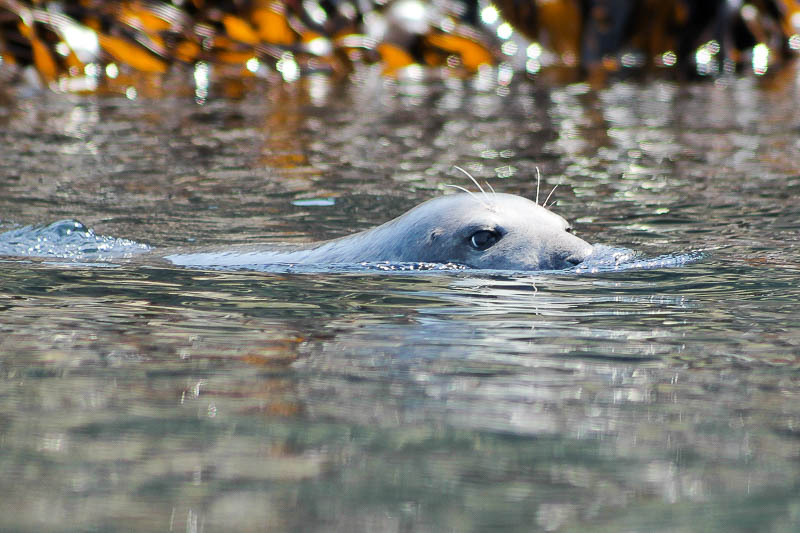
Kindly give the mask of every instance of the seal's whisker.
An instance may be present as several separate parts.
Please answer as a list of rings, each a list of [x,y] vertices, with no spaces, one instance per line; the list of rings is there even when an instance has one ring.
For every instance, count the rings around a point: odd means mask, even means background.
[[[496,199],[497,194],[490,182],[486,181],[485,182],[485,183],[490,190],[493,196],[493,199],[497,200]]]
[[[549,200],[557,188],[561,183],[561,181],[558,181],[560,182],[556,184],[548,195],[547,197],[542,205],[544,207],[548,206],[547,205],[548,200]]]
[[[481,193],[483,193],[485,197],[486,196],[486,192],[480,184],[469,172],[462,168],[456,165],[454,165],[454,169],[455,168],[463,173],[477,186]]]
[[[450,184],[444,184],[445,187],[449,187],[458,189],[468,194],[475,200],[481,204],[488,209],[491,209],[491,206],[490,206],[475,194],[467,189],[458,185]]]
[[[536,200],[536,204],[539,204],[539,194],[540,190],[541,176],[540,171],[538,165],[536,168],[537,179]]]

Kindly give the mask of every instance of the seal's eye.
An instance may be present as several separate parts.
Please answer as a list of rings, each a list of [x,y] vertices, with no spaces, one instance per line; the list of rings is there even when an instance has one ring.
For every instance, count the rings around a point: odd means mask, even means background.
[[[572,234],[574,234],[574,231],[572,226],[567,226],[565,229],[566,232]]]
[[[478,250],[486,250],[497,242],[501,236],[497,231],[479,230],[472,234],[469,241],[472,247]]]

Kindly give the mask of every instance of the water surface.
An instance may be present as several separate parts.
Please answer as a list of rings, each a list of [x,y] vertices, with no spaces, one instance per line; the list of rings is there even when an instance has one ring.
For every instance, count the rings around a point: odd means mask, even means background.
[[[536,167],[542,171],[542,197],[558,183],[556,211],[572,221],[579,236],[591,242],[639,251],[646,259],[702,251],[700,261],[598,273],[484,273],[472,271],[255,272],[179,269],[155,260],[5,259],[0,268],[0,528],[12,531],[664,531],[796,531],[800,526],[800,324],[797,303],[800,298],[800,119],[797,75],[789,70],[773,81],[736,80],[694,85],[620,83],[596,92],[582,85],[545,89],[528,82],[478,89],[468,82],[399,83],[375,78],[336,87],[314,78],[233,101],[212,98],[201,106],[188,99],[136,100],[55,95],[7,95],[0,106],[0,230],[73,218],[99,234],[145,243],[156,250],[260,241],[295,243],[341,236],[382,222],[464,180],[451,166],[457,163],[501,191],[536,197]]]

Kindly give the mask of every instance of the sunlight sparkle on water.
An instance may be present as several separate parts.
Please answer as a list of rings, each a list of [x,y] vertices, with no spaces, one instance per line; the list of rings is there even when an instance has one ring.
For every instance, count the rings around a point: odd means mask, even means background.
[[[718,70],[718,66],[714,56],[720,51],[720,46],[718,42],[714,40],[711,40],[697,48],[695,55],[697,74],[704,75],[713,74]]]
[[[518,50],[518,46],[516,42],[512,41],[506,41],[501,47],[502,53],[506,55],[512,56],[516,54]]]
[[[746,4],[741,7],[740,13],[742,18],[749,22],[753,22],[757,20],[758,14],[758,9],[751,4]]]
[[[711,60],[712,56],[706,48],[702,47],[697,50],[695,57],[696,62],[698,67],[698,72],[705,68]]]
[[[304,0],[302,3],[304,9],[310,18],[316,23],[321,25],[325,23],[328,17],[326,11],[320,6],[318,2],[309,0]]]
[[[391,4],[389,11],[390,18],[401,25],[405,30],[411,33],[423,34],[428,31],[428,6],[420,1],[414,0],[401,0]]]
[[[71,49],[82,63],[88,63],[96,59],[100,51],[99,41],[96,33],[89,28],[75,24],[65,24],[61,29],[62,36]]]
[[[195,91],[195,99],[202,102],[208,96],[209,76],[210,67],[207,63],[201,61],[196,64],[193,74],[196,88]]]
[[[542,46],[538,43],[531,43],[526,50],[527,56],[532,59],[537,59],[541,56],[542,52]]]
[[[514,70],[512,66],[506,63],[502,63],[498,66],[497,73],[497,78],[498,84],[503,85],[507,85],[513,80]]]
[[[108,63],[110,64],[106,65],[105,72],[107,77],[113,79],[115,79],[119,74],[119,70],[116,64],[112,63]]]
[[[308,77],[308,92],[312,103],[317,106],[323,106],[327,101],[327,97],[330,90],[330,82],[327,76],[320,74],[313,74]]]
[[[325,56],[331,54],[333,51],[333,47],[330,41],[323,37],[319,37],[312,40],[307,43],[308,50],[312,53],[319,56]]]
[[[300,74],[299,66],[297,64],[292,53],[290,52],[285,52],[277,63],[276,68],[281,74],[285,82],[294,82],[299,78]]]
[[[496,22],[499,18],[499,13],[497,9],[493,5],[489,5],[481,11],[481,20],[486,24],[492,24]]]
[[[60,55],[64,57],[68,56],[70,53],[70,49],[68,45],[64,42],[60,42],[55,45],[55,51]]]
[[[753,70],[756,75],[762,75],[767,72],[769,61],[769,47],[761,42],[753,47],[752,56],[752,66]]]

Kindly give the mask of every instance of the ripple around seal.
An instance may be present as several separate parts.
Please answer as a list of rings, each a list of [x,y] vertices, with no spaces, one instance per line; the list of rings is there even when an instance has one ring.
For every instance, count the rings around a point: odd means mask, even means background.
[[[574,272],[581,274],[588,273],[597,273],[630,270],[641,270],[678,267],[699,261],[706,256],[705,252],[699,251],[694,251],[678,254],[667,254],[651,258],[642,257],[639,253],[629,249],[613,247],[595,243],[593,253],[587,260],[575,267]]]
[[[54,258],[81,261],[121,259],[152,251],[150,246],[127,239],[95,234],[93,230],[76,220],[66,219],[46,225],[25,226],[0,234],[0,256]],[[477,270],[457,263],[389,262],[378,261],[353,264],[320,264],[268,263],[236,265],[235,267],[206,265],[201,268],[212,270],[248,270],[275,273],[306,273],[367,272],[390,273],[435,272],[472,272]],[[595,244],[593,253],[587,260],[573,268],[546,272],[571,273],[580,274],[679,267],[705,258],[705,253],[696,251],[680,254],[670,254],[649,258],[642,257],[638,252],[628,249]],[[511,271],[479,270],[485,273],[507,274]]]
[[[148,245],[130,240],[95,234],[93,230],[78,221],[69,219],[59,221],[46,225],[25,226],[0,234],[0,255],[7,256],[41,257],[80,260],[103,260],[124,258],[147,252],[151,249]]]
[[[280,263],[246,264],[233,266],[203,266],[202,269],[224,271],[255,271],[280,274],[310,274],[361,273],[409,274],[427,272],[466,272],[475,270],[463,265],[454,263],[404,262],[396,262],[381,261],[377,262],[343,263]]]
[[[477,269],[456,263],[392,262],[363,262],[356,264],[264,264],[240,265],[233,269],[229,267],[211,267],[215,270],[252,270],[276,273],[304,273],[369,272],[409,274],[415,272],[452,272],[494,274],[503,275],[520,273],[520,271]],[[685,253],[660,255],[652,258],[643,257],[640,253],[629,249],[595,244],[593,254],[586,261],[572,268],[560,270],[545,270],[537,272],[564,274],[574,273],[579,274],[604,273],[633,270],[647,270],[679,267],[699,261],[706,257],[706,253],[701,251],[693,251]]]
[[[346,263],[256,263],[231,266],[223,265],[198,265],[194,267],[206,270],[233,271],[255,271],[284,274],[378,273],[383,274],[405,274],[439,272],[452,273],[470,273],[501,276],[528,273],[530,271],[508,270],[478,269],[455,263],[401,262],[374,262]],[[679,267],[699,261],[705,257],[705,253],[696,251],[680,254],[668,254],[650,258],[642,257],[639,253],[632,250],[601,245],[594,245],[595,253],[583,263],[572,268],[560,270],[541,270],[536,272],[559,274],[581,274],[604,273],[634,270],[646,270]],[[190,269],[194,265],[186,264]]]

